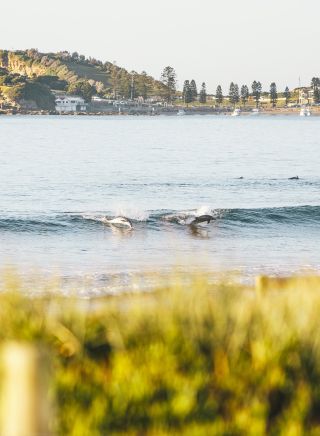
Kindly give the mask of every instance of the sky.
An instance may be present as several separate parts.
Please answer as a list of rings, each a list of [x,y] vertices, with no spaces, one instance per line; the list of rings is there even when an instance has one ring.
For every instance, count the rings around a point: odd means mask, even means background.
[[[15,49],[37,48],[40,52],[67,50],[73,51],[105,61],[116,61],[117,65],[140,72],[144,70],[156,78],[160,78],[162,69],[168,65],[175,68],[178,78],[178,84],[180,89],[185,79],[195,79],[199,88],[202,81],[206,83],[208,92],[214,93],[219,83],[226,92],[231,81],[250,86],[253,80],[260,80],[265,91],[269,90],[270,83],[274,81],[281,92],[287,84],[291,88],[299,86],[299,76],[302,84],[308,85],[312,77],[320,75],[319,49],[320,33],[319,19],[320,13],[320,0],[133,0],[58,0],[51,2],[36,0],[14,0],[0,3],[0,49]]]

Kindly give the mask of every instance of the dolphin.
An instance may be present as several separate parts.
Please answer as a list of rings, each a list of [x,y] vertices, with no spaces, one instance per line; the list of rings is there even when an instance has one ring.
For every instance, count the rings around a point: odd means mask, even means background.
[[[212,220],[214,220],[214,217],[211,215],[205,214],[207,215],[201,215],[195,218],[190,224],[192,226],[194,226],[201,223],[206,222],[207,222],[208,225],[211,221]]]
[[[133,229],[133,225],[131,220],[128,218],[122,216],[118,216],[111,219],[109,219],[107,218],[105,222],[110,225],[113,226],[122,228],[126,228]]]
[[[299,176],[293,176],[295,177],[291,177],[287,180],[299,180]]]

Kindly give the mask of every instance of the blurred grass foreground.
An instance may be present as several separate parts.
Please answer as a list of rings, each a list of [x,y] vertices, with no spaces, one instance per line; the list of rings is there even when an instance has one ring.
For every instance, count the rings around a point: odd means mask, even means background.
[[[291,435],[320,435],[320,279],[316,277],[281,279],[260,278],[252,288],[230,283],[226,280],[213,284],[203,276],[193,276],[189,282],[176,280],[172,284],[150,293],[132,294],[86,302],[49,294],[30,298],[20,292],[18,282],[11,276],[0,295],[0,313],[1,371],[0,378],[1,402],[0,435],[5,436],[61,435],[83,436],[118,435]]]

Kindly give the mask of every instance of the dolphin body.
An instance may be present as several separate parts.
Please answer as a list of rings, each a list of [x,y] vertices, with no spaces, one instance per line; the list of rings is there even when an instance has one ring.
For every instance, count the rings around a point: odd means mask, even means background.
[[[214,217],[211,215],[205,214],[207,215],[201,215],[195,218],[190,224],[192,226],[194,226],[201,223],[206,222],[207,222],[208,225],[213,219],[214,221]]]
[[[133,229],[133,225],[131,220],[128,218],[121,216],[116,217],[111,219],[106,219],[106,221],[105,222],[110,225],[113,226],[121,228],[126,228]]]
[[[299,176],[293,176],[295,177],[291,177],[287,180],[299,180]]]

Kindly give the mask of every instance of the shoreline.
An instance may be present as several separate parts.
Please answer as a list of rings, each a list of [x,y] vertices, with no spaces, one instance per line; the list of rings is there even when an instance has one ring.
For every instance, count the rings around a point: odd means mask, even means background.
[[[135,110],[137,111],[127,111],[125,110],[120,113],[116,111],[102,112],[80,112],[60,113],[55,111],[39,110],[0,110],[0,116],[58,116],[62,117],[69,116],[128,116],[176,116],[181,107],[180,106],[163,110],[158,110],[157,112],[143,111]],[[268,109],[262,110],[257,114],[253,114],[252,109],[248,110],[241,110],[241,116],[300,116],[300,108],[277,108],[273,109]],[[215,115],[219,116],[223,115],[227,116],[231,116],[233,110],[226,108],[222,110],[212,108],[182,108],[185,112],[185,116],[198,115]],[[320,107],[311,107],[311,116],[320,116]]]

